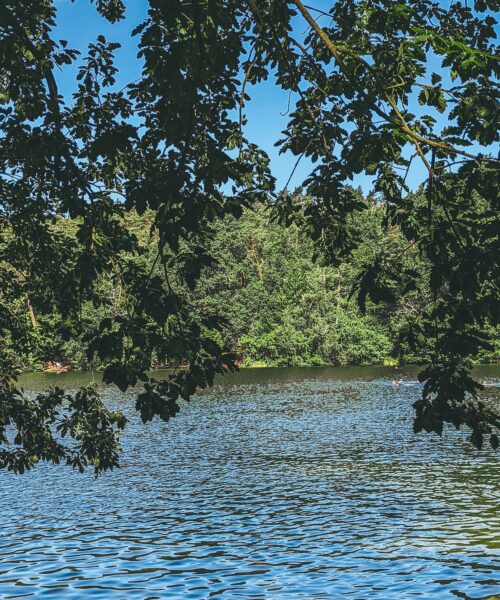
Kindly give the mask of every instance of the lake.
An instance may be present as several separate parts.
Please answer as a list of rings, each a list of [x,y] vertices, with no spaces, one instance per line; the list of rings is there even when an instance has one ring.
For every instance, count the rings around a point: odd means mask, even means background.
[[[466,432],[449,430],[441,437],[412,433],[412,404],[420,392],[415,369],[359,368],[248,369],[227,377],[183,406],[178,417],[171,422],[143,425],[133,412],[134,396],[109,389],[104,392],[110,404],[121,408],[131,419],[125,434],[122,468],[95,480],[90,472],[81,475],[65,467],[40,466],[22,477],[0,472],[0,594],[1,598],[252,599],[327,599],[488,598],[500,593],[500,453],[487,449],[478,452],[468,444]],[[88,374],[62,374],[23,377],[23,386],[32,390],[55,383],[71,389],[89,379]],[[480,368],[477,375],[487,383],[485,397],[500,399],[499,366]]]

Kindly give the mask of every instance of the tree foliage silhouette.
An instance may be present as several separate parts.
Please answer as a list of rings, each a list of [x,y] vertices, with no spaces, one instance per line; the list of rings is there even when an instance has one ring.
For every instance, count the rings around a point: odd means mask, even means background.
[[[181,288],[194,288],[203,268],[212,262],[205,243],[212,222],[256,203],[270,203],[282,223],[299,222],[332,264],[347,256],[358,242],[349,216],[369,209],[352,190],[352,180],[361,172],[372,176],[377,201],[386,208],[386,227],[398,227],[431,263],[429,278],[434,300],[408,329],[408,339],[414,346],[433,340],[432,362],[422,371],[423,395],[416,403],[415,430],[441,432],[445,423],[470,426],[474,445],[481,447],[485,435],[498,447],[499,416],[477,400],[478,383],[469,375],[470,358],[486,344],[479,333],[484,318],[493,321],[498,314],[497,230],[498,160],[492,153],[498,138],[498,50],[494,43],[496,0],[475,0],[472,7],[456,2],[446,8],[429,0],[391,1],[340,0],[323,9],[308,7],[299,0],[150,0],[146,19],[135,27],[143,75],[124,89],[117,89],[114,53],[119,46],[100,35],[90,42],[86,57],[79,57],[66,41],[54,39],[55,3],[49,0],[7,0],[0,6],[0,51],[3,69],[0,79],[0,217],[2,237],[1,285],[30,306],[30,297],[39,296],[77,324],[83,301],[102,302],[95,289],[100,276],[108,275],[127,300],[127,314],[104,319],[88,347],[107,363],[103,379],[125,390],[142,380],[136,406],[145,422],[157,415],[166,420],[178,413],[178,399],[189,399],[197,388],[211,385],[216,374],[235,367],[231,356],[224,355],[214,334],[221,325],[221,315],[208,313],[190,304]],[[118,432],[126,422],[121,414],[108,411],[93,388],[71,396],[54,389],[29,400],[18,387],[12,352],[26,342],[19,338],[7,304],[0,307],[0,329],[5,342],[0,350],[0,464],[20,473],[41,459],[70,464],[82,469],[91,463],[97,473],[118,464]],[[297,204],[286,190],[277,190],[266,154],[247,138],[245,109],[252,87],[271,77],[290,96],[291,112],[279,149],[312,159],[314,166],[303,187],[309,202]],[[361,307],[367,299],[384,302],[395,285],[411,290],[415,275],[382,247],[359,278],[357,292]],[[124,213],[152,211],[151,235],[158,237],[158,253],[151,268],[133,258],[142,250],[124,225]],[[77,90],[71,99],[63,98],[57,88],[56,69],[78,61]],[[162,382],[147,376],[153,356],[186,365]],[[127,5],[120,0],[96,0],[96,9],[111,23],[122,19]],[[406,183],[408,170],[419,160],[425,171],[420,194],[412,194]],[[54,227],[58,217],[71,217],[77,224],[76,242],[68,243]]]

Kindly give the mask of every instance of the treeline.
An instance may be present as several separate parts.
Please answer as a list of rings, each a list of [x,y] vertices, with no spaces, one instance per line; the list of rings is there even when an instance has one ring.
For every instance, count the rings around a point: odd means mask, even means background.
[[[272,210],[262,207],[246,210],[240,218],[228,217],[212,226],[207,252],[207,263],[193,290],[181,286],[175,272],[165,279],[172,288],[173,296],[192,306],[195,311],[223,315],[222,331],[214,333],[216,342],[227,352],[236,354],[243,366],[284,366],[416,363],[426,359],[425,346],[420,339],[418,355],[409,347],[406,335],[423,308],[433,300],[425,282],[428,265],[395,228],[385,228],[383,209],[375,204],[352,225],[361,242],[353,253],[336,267],[331,266],[299,224],[281,226]],[[44,293],[26,292],[25,279],[42,276],[29,267],[19,268],[12,257],[12,240],[4,233],[0,259],[12,274],[11,284],[0,291],[1,310],[8,310],[12,334],[12,347],[20,367],[26,370],[41,369],[46,363],[61,362],[76,370],[103,367],[97,356],[88,353],[88,342],[103,319],[126,315],[135,300],[127,297],[120,282],[131,273],[142,272],[153,276],[144,285],[155,285],[154,273],[163,267],[157,263],[157,237],[150,216],[131,213],[125,218],[130,239],[136,238],[140,252],[128,253],[112,276],[96,274],[97,303],[83,302],[78,316],[69,316]],[[404,268],[422,274],[412,290],[400,289],[400,282],[384,282],[384,294],[376,303],[359,298],[364,268],[381,249]],[[52,225],[51,238],[59,241],[48,261],[68,261],[68,272],[79,259],[72,254],[78,223],[60,219]],[[484,333],[493,344],[493,349],[477,357],[478,362],[494,361],[500,355],[497,331],[485,324]],[[168,307],[156,307],[164,312],[168,322]],[[58,281],[53,284],[60,287],[65,282]]]

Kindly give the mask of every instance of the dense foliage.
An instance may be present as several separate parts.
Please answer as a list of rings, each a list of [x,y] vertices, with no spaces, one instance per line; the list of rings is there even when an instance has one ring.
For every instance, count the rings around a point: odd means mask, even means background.
[[[318,257],[309,237],[295,225],[286,228],[273,220],[273,213],[261,205],[245,211],[241,218],[228,217],[212,225],[208,248],[214,264],[204,269],[193,291],[184,290],[175,277],[171,282],[178,294],[204,311],[224,316],[224,323],[215,337],[225,354],[237,356],[243,366],[285,366],[391,364],[421,363],[427,361],[429,348],[420,347],[417,354],[407,343],[407,330],[414,318],[432,300],[426,276],[429,265],[422,261],[415,249],[406,249],[406,239],[396,227],[389,231],[383,227],[384,211],[374,204],[372,208],[357,225],[362,242],[352,255],[337,267],[332,267],[322,256]],[[23,352],[16,355],[16,365],[23,370],[41,369],[44,364],[58,362],[76,369],[106,368],[106,363],[90,352],[88,340],[98,332],[102,319],[127,315],[127,299],[121,286],[105,275],[99,282],[99,310],[89,301],[83,304],[79,321],[67,319],[51,305],[47,305],[42,288],[27,299],[2,294],[2,304],[11,306],[11,316],[17,321],[18,341],[12,346]],[[352,296],[365,265],[378,253],[380,245],[391,247],[404,263],[418,273],[415,290],[411,294],[395,287],[390,298],[377,304],[369,301],[363,313]],[[141,217],[130,213],[125,226],[138,240],[139,254],[134,260],[161,277],[161,266],[153,265],[157,252],[157,239],[149,234],[151,214],[147,213]],[[477,359],[485,362],[496,360],[500,354],[497,329],[487,324],[482,334],[491,341],[491,350],[480,354]],[[75,233],[75,224],[64,219],[57,226],[69,246]],[[153,356],[152,366],[165,366]]]
[[[366,258],[375,253],[381,241],[403,248],[404,240],[400,233],[384,233],[382,225],[383,212],[375,207],[366,223],[361,223],[364,241],[350,259],[336,268],[314,258],[314,248],[309,238],[295,226],[287,228],[272,222],[272,214],[261,206],[245,211],[241,218],[228,217],[214,224],[209,249],[215,263],[205,268],[194,290],[183,290],[177,279],[172,277],[172,285],[178,294],[204,311],[224,316],[224,323],[217,337],[224,352],[236,355],[244,365],[276,365],[371,364],[393,359],[405,362],[417,358],[403,353],[399,344],[406,312],[416,310],[408,298],[398,297],[384,307],[371,306],[363,316],[351,295]],[[18,340],[9,344],[22,352],[17,354],[16,366],[24,370],[40,369],[46,363],[69,363],[73,369],[105,368],[106,363],[90,352],[88,339],[97,333],[102,319],[127,315],[127,299],[119,283],[103,275],[99,283],[99,310],[89,301],[83,304],[79,321],[67,319],[52,305],[46,303],[43,288],[24,299],[18,295],[1,294],[2,304],[10,307],[11,319],[16,319]],[[126,225],[131,235],[137,236],[140,255],[133,260],[135,270],[143,261],[156,277],[161,276],[161,265],[153,265],[157,250],[157,239],[148,234],[151,214],[129,215]],[[75,234],[75,223],[63,219],[57,226],[69,246]],[[413,297],[413,303],[425,302],[425,279],[421,278],[420,298]],[[419,260],[413,252],[412,260]]]
[[[189,399],[197,388],[212,384],[215,374],[234,367],[234,357],[221,342],[226,310],[204,299],[220,270],[196,286],[201,274],[213,267],[210,239],[221,218],[240,218],[245,208],[262,204],[271,206],[276,220],[292,229],[274,242],[288,244],[295,227],[315,245],[311,250],[328,264],[341,269],[348,257],[362,248],[362,226],[374,208],[350,187],[359,172],[373,177],[373,194],[383,213],[382,229],[396,231],[406,242],[378,244],[356,267],[355,291],[362,312],[376,304],[387,307],[401,297],[416,298],[415,311],[404,324],[406,348],[427,360],[422,398],[416,402],[415,430],[441,432],[445,422],[472,428],[472,441],[480,448],[486,435],[496,448],[500,417],[476,400],[480,386],[469,374],[471,359],[489,348],[485,332],[498,318],[498,288],[496,214],[498,195],[498,160],[491,154],[498,139],[498,58],[494,28],[498,0],[476,0],[472,7],[456,2],[446,6],[425,0],[407,2],[342,0],[311,10],[299,0],[150,0],[147,19],[136,27],[143,76],[122,90],[115,86],[114,45],[98,34],[84,58],[51,34],[57,12],[51,0],[8,0],[0,5],[0,165],[1,287],[4,300],[0,309],[0,464],[21,472],[41,459],[104,470],[117,464],[118,430],[124,426],[123,416],[108,411],[94,390],[83,390],[73,398],[56,389],[29,400],[15,384],[19,353],[33,353],[37,342],[20,321],[23,304],[35,331],[38,327],[36,309],[71,338],[71,326],[80,331],[91,313],[101,317],[97,329],[90,327],[84,340],[89,354],[105,364],[104,380],[124,390],[141,380],[145,382],[136,404],[144,421],[176,415],[179,398]],[[305,200],[276,188],[265,153],[246,138],[245,106],[255,85],[271,77],[291,98],[290,122],[278,144],[298,157],[308,156],[315,166],[304,184]],[[255,355],[272,346],[271,363],[281,354],[328,356],[340,345],[306,321],[292,332],[292,323],[303,317],[271,293],[272,312],[238,339]],[[78,61],[77,90],[71,100],[60,96],[54,72]],[[98,0],[95,8],[112,23],[122,18],[126,5],[120,0]],[[289,292],[316,304],[320,285],[304,286],[304,278],[291,276]],[[149,378],[147,374],[154,361],[185,366],[163,382]],[[150,217],[149,233],[157,243],[141,244],[142,224],[136,234],[128,221],[136,214]],[[409,190],[406,176],[418,161],[424,170],[420,190]],[[270,290],[256,284],[256,304]],[[337,319],[340,332],[342,316],[338,309],[324,319]],[[414,249],[421,262],[406,259],[408,249]],[[428,291],[430,301],[418,293],[419,286]],[[327,16],[324,28],[314,16]]]

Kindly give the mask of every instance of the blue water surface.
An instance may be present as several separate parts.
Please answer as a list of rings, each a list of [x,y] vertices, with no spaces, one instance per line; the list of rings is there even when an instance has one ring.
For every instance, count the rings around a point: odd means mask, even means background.
[[[421,392],[413,371],[361,369],[252,369],[228,378],[183,407],[179,416],[168,424],[157,422],[144,426],[133,412],[134,395],[104,390],[108,403],[125,411],[131,420],[125,434],[122,468],[95,480],[90,472],[82,475],[63,467],[40,466],[22,477],[0,472],[0,598],[253,599],[401,599],[490,598],[500,593],[500,456],[489,448],[478,452],[469,445],[466,432],[446,431],[443,437],[412,434],[412,404]],[[499,401],[498,370],[485,373],[485,397]],[[29,389],[48,383],[40,376],[24,383]],[[76,385],[74,374],[57,379],[58,385]]]

